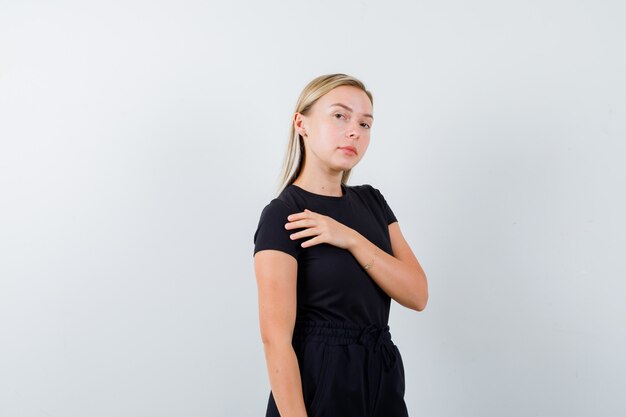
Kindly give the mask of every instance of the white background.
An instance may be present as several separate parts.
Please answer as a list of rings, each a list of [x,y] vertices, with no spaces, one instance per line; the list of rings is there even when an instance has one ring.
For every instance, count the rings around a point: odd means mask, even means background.
[[[411,416],[450,417],[521,416],[614,416],[626,414],[625,235],[626,189],[626,7],[621,1],[353,1],[283,2],[128,1],[0,1],[0,416],[7,417],[263,416],[270,389],[258,326],[252,239],[262,207],[274,197],[293,108],[300,90],[315,76],[339,71],[359,77],[373,93],[375,121],[368,153],[354,170],[349,184],[371,183],[382,191],[429,279],[430,300],[421,314],[392,303],[390,328],[406,365],[406,399]]]

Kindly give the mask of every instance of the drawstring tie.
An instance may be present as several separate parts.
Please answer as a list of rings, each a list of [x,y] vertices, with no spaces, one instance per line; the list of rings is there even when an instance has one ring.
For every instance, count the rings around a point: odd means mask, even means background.
[[[375,324],[371,324],[364,328],[359,337],[358,342],[363,345],[370,347],[373,347],[374,352],[377,352],[382,346],[382,351],[385,367],[388,370],[394,369],[397,363],[397,357],[395,353],[395,347],[391,339],[391,335],[389,331],[389,326],[381,327]]]

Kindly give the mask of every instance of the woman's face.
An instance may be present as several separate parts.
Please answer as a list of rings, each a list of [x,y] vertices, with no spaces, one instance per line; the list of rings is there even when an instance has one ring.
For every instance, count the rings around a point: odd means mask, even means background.
[[[357,87],[349,86],[338,86],[317,100],[312,107],[308,115],[296,113],[294,119],[295,128],[304,138],[307,155],[307,162],[311,162],[311,158],[315,158],[319,162],[326,165],[330,170],[343,171],[350,169],[356,165],[364,155],[370,141],[370,129],[373,123],[372,112],[372,105],[366,93]]]

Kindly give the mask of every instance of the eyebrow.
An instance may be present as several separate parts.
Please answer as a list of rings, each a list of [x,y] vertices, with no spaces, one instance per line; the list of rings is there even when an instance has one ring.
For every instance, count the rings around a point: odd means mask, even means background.
[[[333,104],[332,104],[328,107],[338,106],[342,107],[346,109],[351,112],[352,112],[352,109],[349,107],[341,103],[335,103]],[[363,116],[371,118],[372,120],[374,119],[372,115],[370,114],[363,114]]]

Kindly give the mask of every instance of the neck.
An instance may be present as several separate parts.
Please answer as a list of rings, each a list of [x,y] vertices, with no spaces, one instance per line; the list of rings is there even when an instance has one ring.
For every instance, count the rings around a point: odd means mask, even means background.
[[[340,171],[338,175],[313,177],[302,174],[298,176],[298,178],[292,183],[308,191],[316,194],[332,196],[342,196],[343,192],[341,187],[342,171]]]

